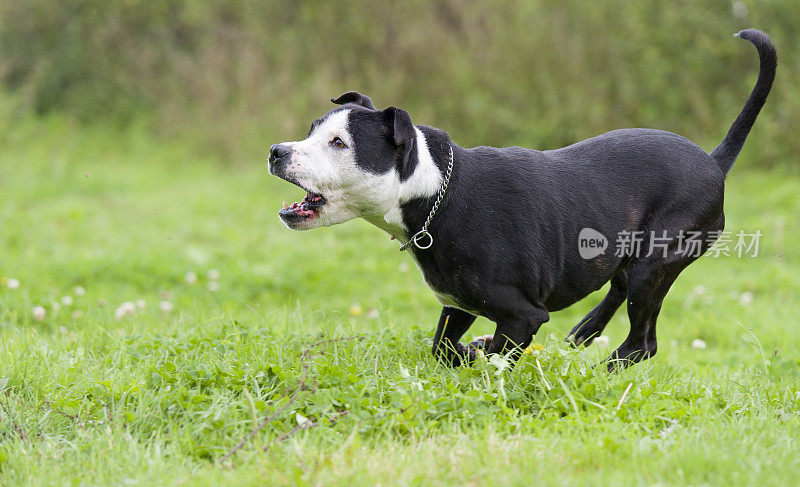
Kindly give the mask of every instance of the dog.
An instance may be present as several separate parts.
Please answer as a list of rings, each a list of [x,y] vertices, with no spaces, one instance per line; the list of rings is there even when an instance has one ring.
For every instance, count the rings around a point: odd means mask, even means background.
[[[631,329],[625,341],[607,358],[608,369],[623,368],[657,354],[656,321],[665,296],[678,275],[712,245],[724,227],[723,199],[726,175],[732,167],[772,87],[777,63],[776,50],[766,33],[749,28],[735,35],[755,45],[760,59],[760,70],[754,89],[723,141],[709,154],[686,138],[664,131],[640,128],[616,130],[559,149],[539,151],[516,147],[458,147],[442,129],[413,124],[409,113],[399,108],[376,109],[369,97],[352,91],[330,100],[338,106],[313,122],[305,140],[271,145],[268,160],[269,172],[307,191],[304,200],[279,210],[280,219],[291,229],[303,230],[332,225],[360,217],[389,233],[411,254],[427,284],[443,306],[433,341],[433,355],[454,366],[473,361],[480,349],[507,356],[514,362],[553,312],[569,306],[610,282],[610,289],[604,299],[573,328],[566,340],[574,346],[588,346],[603,330],[619,306],[626,300]],[[479,315],[496,322],[495,334],[463,345],[460,339]],[[618,246],[613,254],[602,245],[620,235],[639,236],[638,246]],[[694,236],[693,252],[688,252],[689,234]]]

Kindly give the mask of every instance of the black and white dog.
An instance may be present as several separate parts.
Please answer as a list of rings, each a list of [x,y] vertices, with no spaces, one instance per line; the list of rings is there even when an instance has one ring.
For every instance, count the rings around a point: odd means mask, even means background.
[[[429,286],[443,306],[434,340],[433,354],[454,365],[472,361],[481,345],[490,353],[509,353],[515,359],[553,311],[564,309],[611,281],[609,294],[570,332],[568,342],[587,345],[600,334],[622,302],[626,300],[631,329],[626,339],[609,358],[609,368],[635,363],[656,354],[656,321],[665,295],[680,272],[709,248],[724,227],[723,200],[725,180],[770,90],[777,63],[775,48],[766,34],[750,28],[736,35],[756,45],[760,59],[760,72],[754,90],[723,141],[711,154],[679,135],[652,129],[615,130],[561,149],[540,151],[521,148],[459,147],[441,129],[413,124],[407,111],[392,107],[377,111],[369,97],[350,91],[331,101],[340,105],[312,123],[306,140],[272,145],[269,156],[269,172],[308,191],[303,201],[280,209],[280,217],[290,229],[304,230],[341,223],[359,216],[384,230],[408,247]],[[479,314],[497,323],[495,335],[467,345],[458,342]],[[620,235],[636,236],[636,245],[606,253],[607,243]],[[596,246],[583,253],[585,244]]]

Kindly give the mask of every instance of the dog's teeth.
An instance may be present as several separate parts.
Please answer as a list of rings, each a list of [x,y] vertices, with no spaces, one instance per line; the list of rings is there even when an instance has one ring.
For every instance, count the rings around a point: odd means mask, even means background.
[[[284,200],[282,203],[282,208],[284,209],[288,209],[289,207],[289,206]]]

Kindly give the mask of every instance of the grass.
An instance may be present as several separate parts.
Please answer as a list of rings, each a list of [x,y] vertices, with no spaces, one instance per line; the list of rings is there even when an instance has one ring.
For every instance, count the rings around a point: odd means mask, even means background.
[[[1,139],[0,177],[0,485],[206,485],[359,484],[429,485],[532,484],[791,485],[800,473],[800,330],[797,315],[800,281],[798,213],[800,178],[782,173],[757,173],[742,165],[729,176],[726,205],[729,230],[763,231],[758,258],[703,258],[681,275],[661,312],[658,357],[613,376],[591,367],[611,351],[594,346],[574,352],[562,343],[565,333],[603,296],[599,293],[552,317],[535,339],[544,350],[526,355],[512,372],[497,359],[454,370],[436,363],[428,353],[439,307],[410,260],[380,231],[360,221],[312,232],[294,233],[283,228],[275,213],[282,199],[298,198],[299,190],[269,177],[259,160],[229,168],[186,151],[177,143],[155,143],[143,129],[79,128],[55,116],[8,127]],[[607,328],[612,347],[625,337],[628,318],[621,311]],[[276,416],[221,467],[214,464],[268,417]],[[492,333],[491,324],[481,318],[469,334]],[[40,322],[33,315],[37,305],[47,313]],[[349,338],[312,347],[319,339]],[[696,338],[705,341],[705,350],[691,347]]]

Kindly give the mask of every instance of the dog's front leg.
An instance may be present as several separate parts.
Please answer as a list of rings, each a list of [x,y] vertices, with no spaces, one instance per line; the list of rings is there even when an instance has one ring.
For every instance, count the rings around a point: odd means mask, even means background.
[[[454,366],[458,366],[465,362],[469,363],[473,361],[475,357],[475,350],[460,343],[459,340],[469,328],[475,320],[476,316],[468,313],[456,308],[448,307],[444,307],[438,323],[436,332],[433,341],[432,351],[435,356],[444,362]]]
[[[549,313],[544,309],[525,302],[524,304],[520,303],[514,307],[512,312],[503,313],[496,318],[497,328],[489,343],[487,352],[505,355],[509,354],[509,359],[514,363],[526,348],[531,344],[533,337],[538,330],[549,318]]]

